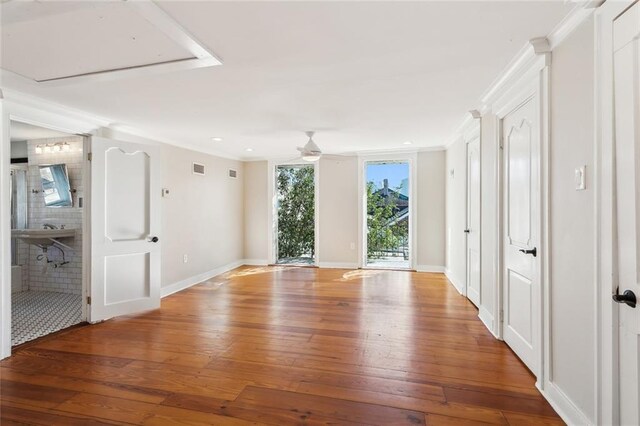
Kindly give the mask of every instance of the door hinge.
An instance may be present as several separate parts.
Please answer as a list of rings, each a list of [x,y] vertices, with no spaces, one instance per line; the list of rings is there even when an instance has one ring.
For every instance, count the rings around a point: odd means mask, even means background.
[[[504,311],[502,310],[500,310],[499,315],[499,321],[502,322],[504,321]]]
[[[92,161],[92,154],[90,151],[87,156],[88,160],[88,161]]]
[[[87,296],[87,304],[90,305],[91,303],[91,296]]]

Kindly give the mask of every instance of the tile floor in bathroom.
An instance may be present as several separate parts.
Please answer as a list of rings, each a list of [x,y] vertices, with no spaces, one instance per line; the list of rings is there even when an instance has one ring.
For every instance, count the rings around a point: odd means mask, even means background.
[[[12,294],[12,347],[82,322],[82,302],[81,295],[41,291],[25,291]]]

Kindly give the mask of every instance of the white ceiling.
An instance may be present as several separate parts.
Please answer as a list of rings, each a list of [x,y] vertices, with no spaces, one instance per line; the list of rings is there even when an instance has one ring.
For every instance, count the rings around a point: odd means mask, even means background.
[[[35,140],[38,139],[53,138],[69,136],[69,134],[62,132],[16,121],[11,121],[10,128],[10,138],[12,142],[19,141]]]
[[[547,35],[574,5],[561,0],[548,2],[503,1],[441,2],[159,2],[160,6],[204,45],[222,58],[222,66],[98,82],[85,82],[49,88],[3,72],[3,86],[107,118],[114,123],[139,129],[143,134],[202,150],[246,159],[296,155],[295,147],[305,144],[304,130],[317,130],[315,140],[326,153],[408,148],[403,142],[412,141],[415,148],[445,145],[467,110],[475,108],[478,98],[528,39]],[[37,42],[48,36],[37,29],[44,16],[20,21],[22,37],[34,38],[24,45],[36,50]],[[83,61],[83,51],[72,57],[48,57],[38,65],[43,68],[70,67]],[[2,65],[6,64],[4,51],[19,49],[11,39],[3,39]],[[86,29],[78,36],[92,42],[103,36]],[[112,21],[114,35],[136,30]],[[59,28],[61,40],[74,32],[73,25]],[[93,44],[101,56],[117,54]],[[84,8],[64,12],[78,15]],[[222,142],[212,142],[213,136],[225,138]]]

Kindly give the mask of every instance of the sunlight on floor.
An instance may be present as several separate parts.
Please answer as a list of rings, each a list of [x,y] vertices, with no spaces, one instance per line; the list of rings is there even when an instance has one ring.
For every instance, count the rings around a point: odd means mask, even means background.
[[[354,270],[346,273],[340,278],[334,281],[340,281],[345,282],[375,276],[383,273],[386,271],[378,270]]]
[[[264,273],[277,272],[293,268],[290,266],[263,266],[265,267],[260,267],[245,269],[238,271],[232,271],[227,273],[222,276],[225,279],[229,279],[233,278],[253,275],[260,274]]]

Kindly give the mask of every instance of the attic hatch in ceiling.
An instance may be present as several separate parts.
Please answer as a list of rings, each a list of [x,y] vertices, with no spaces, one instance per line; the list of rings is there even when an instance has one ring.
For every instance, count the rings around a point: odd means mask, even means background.
[[[104,80],[130,75],[145,75],[151,73],[218,65],[222,63],[209,50],[198,42],[170,16],[151,0],[111,2],[41,2],[35,1],[2,3],[2,69],[9,71],[40,83],[56,83],[92,79]]]

